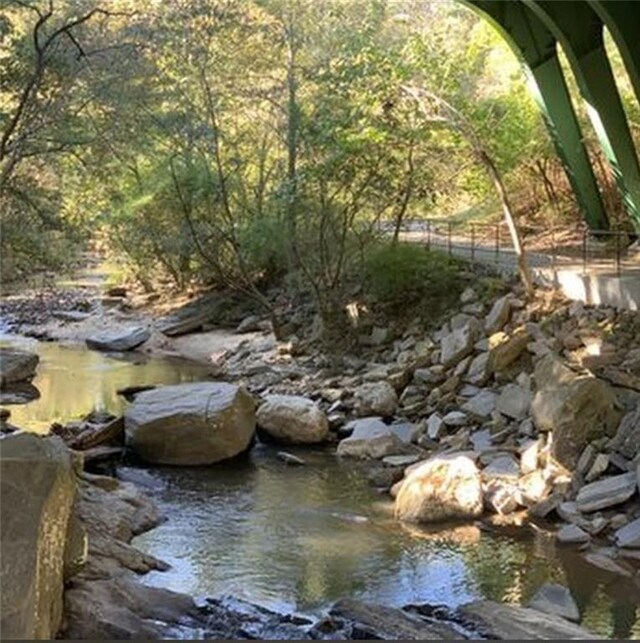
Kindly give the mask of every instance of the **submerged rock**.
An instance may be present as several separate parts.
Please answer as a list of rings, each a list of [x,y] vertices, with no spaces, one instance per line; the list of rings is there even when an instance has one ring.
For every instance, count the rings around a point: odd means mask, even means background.
[[[44,438],[33,434],[20,433],[0,438],[0,503],[2,507],[2,530],[0,636],[3,640],[15,640],[54,639],[60,626],[62,615],[65,549],[67,545],[69,520],[75,493],[75,484],[70,454],[61,439],[57,437]]]
[[[166,386],[140,393],[125,414],[125,428],[128,445],[144,460],[152,463],[176,465],[203,465],[212,464],[238,455],[248,449],[255,432],[255,405],[252,397],[244,388],[226,383],[202,382]]]
[[[402,483],[396,498],[394,511],[396,518],[410,522],[436,522],[452,519],[473,518],[482,514],[483,500],[480,474],[475,464],[470,458],[460,455],[433,457],[412,470]]]
[[[150,336],[150,332],[148,328],[140,327],[134,327],[115,332],[98,335],[86,339],[86,343],[89,348],[101,351],[110,352],[119,352],[131,350],[139,346],[148,340]]]
[[[580,622],[580,612],[568,588],[555,583],[550,583],[542,586],[536,593],[534,597],[527,606],[531,608],[549,614],[556,615],[573,622]]]
[[[4,388],[8,385],[18,383],[27,382],[34,378],[39,359],[38,355],[27,351],[9,348],[0,348],[0,386]]]
[[[294,444],[310,444],[324,442],[329,437],[329,426],[327,418],[323,411],[311,400],[301,396],[285,395],[269,395],[258,409],[256,418],[258,427],[271,438],[277,441]]]

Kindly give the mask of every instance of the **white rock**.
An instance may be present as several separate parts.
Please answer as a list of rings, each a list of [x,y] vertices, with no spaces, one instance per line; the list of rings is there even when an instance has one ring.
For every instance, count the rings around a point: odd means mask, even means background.
[[[264,403],[259,407],[256,418],[258,426],[274,440],[286,443],[297,444],[310,444],[324,442],[329,437],[329,425],[326,415],[313,401],[301,396],[283,395],[271,395],[266,397]]]

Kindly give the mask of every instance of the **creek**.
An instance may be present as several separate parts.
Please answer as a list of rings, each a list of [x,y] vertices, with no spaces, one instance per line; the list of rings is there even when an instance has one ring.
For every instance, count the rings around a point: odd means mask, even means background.
[[[119,469],[121,477],[140,480],[168,519],[161,526],[134,539],[135,546],[172,564],[169,572],[147,574],[143,582],[201,596],[234,595],[282,611],[316,614],[338,598],[349,596],[380,604],[398,606],[414,603],[442,604],[453,607],[477,598],[525,604],[543,583],[556,582],[569,587],[582,615],[582,624],[604,638],[640,638],[640,588],[638,579],[621,577],[588,564],[574,547],[557,547],[552,533],[532,528],[490,529],[477,523],[434,529],[406,527],[393,520],[391,501],[370,487],[362,464],[338,461],[332,450],[291,450],[308,462],[304,467],[287,466],[276,458],[274,448],[258,444],[247,458],[208,468],[150,468],[128,462]],[[66,422],[99,408],[120,414],[126,403],[115,391],[125,386],[175,383],[206,378],[206,368],[192,362],[133,356],[110,356],[75,346],[40,342],[4,335],[0,342],[21,345],[40,353],[41,361],[33,383],[41,397],[25,404],[2,404],[11,410],[11,422],[23,428],[42,432],[53,421]]]

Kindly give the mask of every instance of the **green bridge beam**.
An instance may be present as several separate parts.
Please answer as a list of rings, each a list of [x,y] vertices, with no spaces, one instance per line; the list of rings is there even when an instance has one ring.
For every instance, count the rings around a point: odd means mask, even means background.
[[[640,232],[640,166],[623,107],[603,42],[603,25],[598,15],[586,2],[574,0],[521,0],[537,14],[561,44],[570,63],[583,97],[587,101],[589,115],[604,152],[607,156],[628,211],[636,229]]]
[[[621,0],[614,1],[596,0],[588,0],[589,4],[597,14],[610,32],[619,50],[624,63],[637,99],[640,103],[640,6],[637,1]]]
[[[530,89],[540,108],[577,199],[587,224],[593,229],[608,229],[608,222],[592,167],[583,142],[583,138],[561,67],[557,57],[556,38],[536,15],[522,3],[511,0],[461,0],[471,9],[483,15],[502,35],[522,62],[529,82]]]

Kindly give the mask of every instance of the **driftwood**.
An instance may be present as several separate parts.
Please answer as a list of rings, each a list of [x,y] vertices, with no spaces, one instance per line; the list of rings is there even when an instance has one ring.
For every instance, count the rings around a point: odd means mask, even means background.
[[[122,447],[100,446],[96,446],[82,451],[82,454],[85,464],[90,463],[94,463],[99,461],[106,460],[116,457],[120,457],[124,453],[124,449]]]
[[[92,425],[90,424],[77,435],[68,439],[67,443],[73,449],[82,451],[110,443],[116,442],[122,445],[124,438],[124,417],[119,417],[107,423],[100,425]]]
[[[132,401],[136,395],[142,392],[155,389],[157,387],[154,385],[133,385],[116,390],[117,394],[123,397],[128,401]]]

